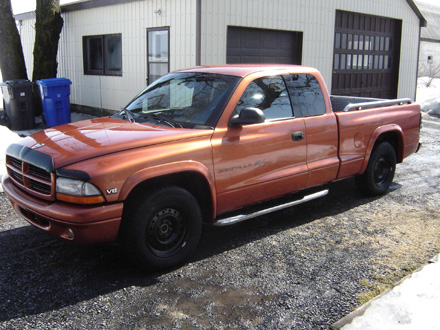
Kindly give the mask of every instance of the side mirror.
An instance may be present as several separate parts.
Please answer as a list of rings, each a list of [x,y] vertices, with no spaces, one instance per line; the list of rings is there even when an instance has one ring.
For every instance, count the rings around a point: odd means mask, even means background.
[[[246,125],[250,125],[254,124],[263,123],[265,120],[265,116],[262,110],[261,110],[257,108],[249,107],[245,107],[247,108],[242,109],[239,115],[236,115],[231,118],[229,124],[230,127],[238,127]]]

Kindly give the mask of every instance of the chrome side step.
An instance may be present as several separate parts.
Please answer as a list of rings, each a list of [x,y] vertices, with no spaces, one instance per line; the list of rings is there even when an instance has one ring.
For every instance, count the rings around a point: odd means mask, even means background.
[[[301,199],[290,202],[272,207],[262,210],[254,212],[247,214],[243,214],[230,217],[218,220],[218,221],[212,224],[215,226],[225,226],[233,224],[254,218],[260,216],[277,211],[294,206],[300,204],[322,197],[327,195],[330,190],[326,189],[321,191],[305,196]]]

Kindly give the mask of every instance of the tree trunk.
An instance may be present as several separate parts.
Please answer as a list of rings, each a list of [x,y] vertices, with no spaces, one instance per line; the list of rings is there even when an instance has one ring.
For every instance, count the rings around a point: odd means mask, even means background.
[[[21,41],[12,12],[10,0],[0,0],[0,68],[2,75],[4,81],[16,79],[28,79],[27,76]]]
[[[60,13],[60,4],[59,0],[36,0],[36,21],[35,28],[36,32],[34,50],[34,60],[32,81],[35,82],[40,79],[55,78],[57,74],[57,58],[58,46],[60,35],[63,25],[63,20]],[[38,89],[38,85],[34,89],[35,110],[37,115],[41,114],[41,103]]]

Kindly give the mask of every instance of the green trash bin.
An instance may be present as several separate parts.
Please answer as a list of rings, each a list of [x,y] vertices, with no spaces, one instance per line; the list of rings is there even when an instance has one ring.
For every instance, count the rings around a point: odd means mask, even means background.
[[[9,80],[0,84],[2,89],[4,109],[8,125],[9,128],[13,130],[20,130],[31,129],[35,127],[35,119],[32,90],[32,83],[28,80]]]

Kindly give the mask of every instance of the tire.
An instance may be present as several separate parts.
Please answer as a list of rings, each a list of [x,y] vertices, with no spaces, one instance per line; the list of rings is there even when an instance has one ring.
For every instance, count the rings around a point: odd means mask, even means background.
[[[201,213],[197,200],[187,191],[179,187],[168,186],[139,197],[131,203],[127,204],[128,209],[124,214],[121,230],[122,245],[129,258],[142,268],[148,270],[157,270],[174,266],[182,263],[194,252],[200,239],[202,223]]]
[[[387,142],[383,142],[374,148],[366,170],[362,175],[356,177],[356,182],[358,187],[361,192],[369,196],[377,196],[385,194],[388,190],[393,180],[396,167],[396,155],[393,146]]]

